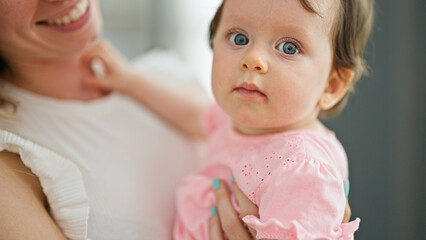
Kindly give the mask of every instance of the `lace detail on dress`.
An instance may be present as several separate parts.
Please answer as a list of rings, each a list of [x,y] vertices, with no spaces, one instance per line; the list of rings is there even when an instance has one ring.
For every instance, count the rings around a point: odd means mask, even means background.
[[[237,163],[236,169],[234,170],[234,174],[240,176],[235,176],[238,181],[239,185],[251,201],[257,204],[258,203],[256,197],[257,193],[262,190],[263,184],[266,182],[276,169],[283,168],[288,169],[292,167],[301,159],[305,159],[305,151],[302,137],[298,135],[293,135],[295,136],[286,137],[284,142],[279,141],[280,145],[276,146],[274,144],[275,141],[269,144],[270,150],[266,155],[260,155],[259,152],[265,152],[265,149],[259,149],[259,147],[251,146],[249,147],[244,155]],[[243,179],[242,183],[240,179]],[[259,156],[264,156],[260,158]]]

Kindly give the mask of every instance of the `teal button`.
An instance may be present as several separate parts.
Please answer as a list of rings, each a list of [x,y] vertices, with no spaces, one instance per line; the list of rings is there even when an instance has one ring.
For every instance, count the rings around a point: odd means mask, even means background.
[[[347,198],[348,196],[350,191],[350,187],[349,178],[345,183],[345,194]]]

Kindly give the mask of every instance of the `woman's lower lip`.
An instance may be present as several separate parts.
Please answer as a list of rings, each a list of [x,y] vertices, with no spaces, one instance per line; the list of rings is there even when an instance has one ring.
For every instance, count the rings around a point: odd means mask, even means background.
[[[244,98],[255,99],[263,99],[267,96],[259,91],[253,90],[248,90],[244,88],[236,88],[235,91],[237,93],[241,96],[246,97]]]
[[[80,17],[80,18],[73,22],[65,25],[52,25],[48,24],[38,25],[44,27],[52,28],[59,31],[64,32],[72,32],[77,30],[83,27],[89,20],[91,16],[91,6],[89,1],[89,6],[88,6],[86,11],[83,16]]]

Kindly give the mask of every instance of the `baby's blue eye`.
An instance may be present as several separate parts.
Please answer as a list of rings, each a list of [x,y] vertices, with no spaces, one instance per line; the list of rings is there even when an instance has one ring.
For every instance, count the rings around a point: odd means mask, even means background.
[[[238,34],[232,34],[230,38],[230,40],[233,44],[241,46],[239,45],[247,45],[249,41],[247,37],[244,35],[240,33],[236,33]]]
[[[277,47],[278,50],[283,52],[288,55],[294,55],[298,53],[299,53],[299,49],[298,49],[297,45],[291,42],[281,42]]]

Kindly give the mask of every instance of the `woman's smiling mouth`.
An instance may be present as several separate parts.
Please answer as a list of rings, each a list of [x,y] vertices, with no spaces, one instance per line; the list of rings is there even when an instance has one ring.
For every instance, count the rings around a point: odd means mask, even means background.
[[[37,22],[36,24],[39,25],[49,26],[56,27],[63,27],[61,28],[67,27],[67,28],[63,30],[74,30],[77,28],[81,27],[88,20],[89,10],[88,12],[89,6],[89,0],[81,0],[81,1],[68,10],[63,14],[61,14],[61,16],[46,20],[42,20]],[[76,24],[76,23],[80,23],[81,24]]]

